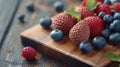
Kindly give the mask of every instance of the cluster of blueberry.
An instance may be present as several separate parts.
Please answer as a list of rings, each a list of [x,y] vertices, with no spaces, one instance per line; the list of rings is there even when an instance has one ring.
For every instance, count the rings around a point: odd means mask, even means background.
[[[82,42],[79,47],[81,50],[82,51],[85,53],[86,53],[90,52],[93,48],[92,45],[94,45],[97,49],[101,49],[105,47],[103,46],[105,46],[107,42],[112,44],[115,45],[119,45],[120,43],[120,12],[113,9],[111,9],[112,14],[111,15],[107,14],[104,12],[100,12],[98,15],[98,17],[102,18],[103,21],[105,26],[105,29],[102,30],[101,35],[93,38],[93,44],[91,45],[90,43],[86,42]],[[120,0],[104,0],[105,5],[106,4],[110,4],[109,5],[113,4],[117,2],[120,2]],[[119,10],[119,7],[118,8]]]
[[[119,43],[120,39],[120,35],[119,37],[120,33],[119,34],[120,30],[120,12],[116,12],[115,10],[110,10],[112,11],[112,15],[105,14],[104,12],[100,12],[99,14],[99,18],[100,16],[103,20],[106,27],[102,32],[102,35],[108,40],[114,44],[119,44],[120,42]]]

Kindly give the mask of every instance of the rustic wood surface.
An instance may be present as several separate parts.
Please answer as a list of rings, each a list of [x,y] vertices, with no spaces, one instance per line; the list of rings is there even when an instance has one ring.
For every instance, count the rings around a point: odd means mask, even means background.
[[[27,61],[21,57],[21,49],[24,47],[21,44],[20,37],[20,33],[25,30],[33,26],[38,23],[40,17],[49,16],[51,17],[52,16],[56,14],[56,13],[53,9],[52,4],[57,0],[0,0],[0,47],[0,67],[67,67],[66,64],[62,63],[63,62],[57,61],[55,60],[50,57],[40,53],[39,52],[36,58],[38,58],[37,59],[33,61]],[[61,0],[65,2],[66,8],[70,8],[68,7],[79,5],[81,1],[79,0]],[[33,13],[29,13],[26,9],[26,7],[25,7],[28,2],[34,2],[35,8],[36,6],[36,11]],[[22,23],[18,21],[18,16],[23,13],[25,13],[26,17],[25,18],[25,23]]]
[[[114,52],[120,54],[120,50],[119,47],[108,44],[105,47],[105,48],[100,51],[94,50],[88,54],[84,54],[78,49],[79,48],[75,46],[70,39],[66,37],[67,38],[65,38],[61,41],[57,42],[52,40],[49,35],[51,30],[47,30],[43,28],[39,25],[39,24],[29,29],[22,33],[21,34],[22,38],[22,42],[24,46],[30,45],[31,46],[35,48],[40,52],[42,52],[56,59],[66,62],[66,64],[69,63],[74,66],[76,67],[77,65],[77,67],[81,66],[84,67],[88,67],[88,65],[95,67],[106,67],[104,66],[111,67],[108,65],[112,62],[107,58],[105,57],[105,53],[108,52]],[[74,60],[73,62],[73,59],[77,59],[75,60],[79,63],[76,63]],[[73,65],[74,64],[76,65]]]
[[[0,47],[1,45],[5,39],[10,27],[15,14],[18,8],[19,4],[21,0],[0,0]]]

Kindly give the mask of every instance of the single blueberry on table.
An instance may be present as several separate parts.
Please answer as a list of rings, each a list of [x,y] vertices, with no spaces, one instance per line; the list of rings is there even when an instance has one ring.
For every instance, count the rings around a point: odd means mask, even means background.
[[[100,12],[98,15],[98,17],[102,18],[106,15],[105,12]]]
[[[97,37],[93,38],[93,44],[98,50],[99,48],[99,50],[104,48],[106,44],[106,40],[104,38],[100,36],[95,36]]]
[[[104,0],[104,4],[106,4],[111,5],[111,1],[109,0]]]
[[[120,0],[110,0],[111,2],[111,4],[113,4],[117,2],[120,2]]]
[[[89,42],[84,41],[80,43],[79,48],[83,53],[90,53],[88,52],[92,51],[93,47],[92,46]]]
[[[58,12],[59,13],[64,11],[64,6],[63,2],[59,1],[56,1],[53,5],[54,9],[55,7],[56,12]]]
[[[107,39],[108,39],[110,34],[110,30],[106,28],[107,29],[103,29],[101,33],[101,35]]]
[[[104,23],[107,25],[108,25],[113,22],[113,17],[110,15],[105,15],[103,18]]]
[[[25,14],[22,14],[18,16],[18,18],[20,22],[24,22]]]
[[[120,32],[120,20],[114,20],[113,23],[110,24],[110,30],[114,32]]]
[[[120,20],[120,12],[116,12],[114,15],[113,19],[116,20]]]
[[[50,36],[53,40],[58,41],[60,41],[63,37],[64,34],[63,33],[61,30],[56,29],[50,32]]]
[[[111,10],[113,16],[116,12],[116,10],[112,9]]]
[[[32,2],[28,2],[30,3],[27,3],[26,8],[29,12],[34,12],[35,8],[34,10],[34,4]]]
[[[43,28],[50,28],[52,21],[50,17],[46,17],[44,18],[40,18],[39,22],[40,24]]]
[[[114,33],[110,35],[109,38],[109,42],[111,42],[111,43],[116,45],[120,45],[120,33]]]

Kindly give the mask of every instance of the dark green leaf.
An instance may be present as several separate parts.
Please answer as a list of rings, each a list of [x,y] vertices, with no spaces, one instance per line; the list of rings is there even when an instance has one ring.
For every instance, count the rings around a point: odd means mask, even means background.
[[[111,61],[115,61],[120,62],[120,56],[117,54],[112,52],[108,52],[107,54],[106,52],[106,57],[110,59]]]
[[[94,10],[97,6],[98,4],[99,3],[94,0],[87,0],[86,5],[87,6],[89,10]]]
[[[79,21],[81,18],[80,14],[74,10],[77,8],[74,7],[70,9],[65,11],[65,13],[70,15],[74,17]]]

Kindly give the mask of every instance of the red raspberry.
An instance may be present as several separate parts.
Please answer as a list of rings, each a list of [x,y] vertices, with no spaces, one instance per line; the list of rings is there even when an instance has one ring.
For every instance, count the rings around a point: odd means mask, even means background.
[[[105,4],[99,4],[95,10],[93,11],[98,14],[100,13],[98,12],[105,12],[107,14],[111,15],[111,10],[109,5]]]
[[[80,13],[81,17],[81,19],[83,19],[89,16],[94,16],[94,15],[93,11],[91,11],[86,7],[79,7],[75,10],[79,13]]]
[[[37,54],[36,50],[30,46],[26,46],[28,47],[24,47],[22,50],[22,53],[21,54],[25,59],[30,60],[34,59]]]
[[[86,6],[86,1],[88,0],[83,0],[81,4],[82,6]]]
[[[113,4],[113,9],[117,11],[118,12],[120,12],[120,2],[117,2]]]
[[[54,29],[58,29],[62,31],[63,31],[63,32],[65,35],[69,33],[70,29],[73,27],[74,23],[75,25],[73,17],[70,16],[70,15],[63,13],[61,13],[53,17],[52,22],[52,26]],[[75,20],[75,22],[76,22],[76,21]]]
[[[86,6],[86,4],[87,0],[83,0],[81,4],[82,6]],[[104,0],[96,0],[96,2],[104,2]]]
[[[80,21],[72,27],[69,33],[69,37],[73,42],[74,43],[77,45],[78,45],[83,41],[88,41],[90,36],[90,30],[88,24],[84,21],[80,20],[82,21]]]
[[[102,30],[104,25],[103,26],[103,22],[102,19],[96,16],[91,16],[86,18],[82,20],[85,20],[88,24],[88,25],[90,28],[90,32],[91,36],[96,36],[100,34]]]
[[[104,0],[95,0],[98,2],[104,2]]]

